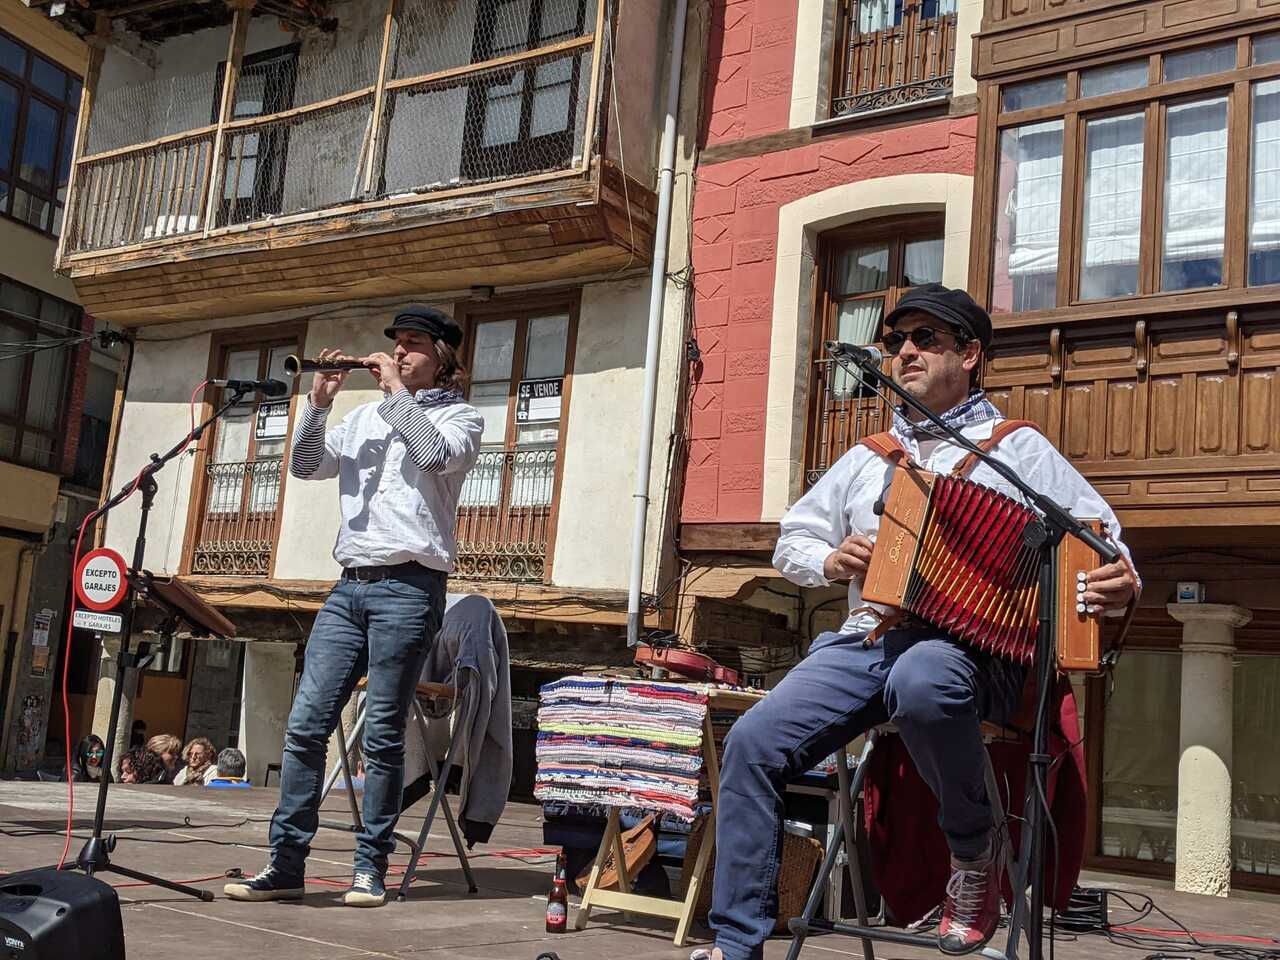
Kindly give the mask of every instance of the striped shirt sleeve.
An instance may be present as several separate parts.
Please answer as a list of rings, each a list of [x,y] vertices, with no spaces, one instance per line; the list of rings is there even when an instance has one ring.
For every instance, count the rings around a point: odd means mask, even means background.
[[[478,449],[480,428],[470,429],[469,423],[460,429],[450,421],[437,425],[423,408],[405,388],[383,399],[378,408],[378,414],[402,436],[410,460],[424,473],[439,474],[449,473],[459,469],[469,469],[474,462]]]
[[[325,427],[330,408],[315,408],[307,398],[301,419],[293,438],[289,465],[290,475],[299,479],[328,479],[337,474],[337,459],[336,451],[340,445],[341,434],[345,429],[345,422],[326,435]]]

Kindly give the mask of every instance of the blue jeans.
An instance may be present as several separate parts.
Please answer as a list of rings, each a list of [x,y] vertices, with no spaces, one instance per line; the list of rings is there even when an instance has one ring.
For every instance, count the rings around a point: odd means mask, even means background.
[[[874,725],[893,720],[920,773],[940,802],[940,824],[953,854],[964,859],[983,854],[993,823],[984,783],[985,761],[979,722],[983,719],[1006,720],[1018,707],[1025,670],[958,645],[935,630],[890,630],[876,646],[864,647],[861,635],[826,633],[815,639],[808,654],[763,700],[738,719],[725,742],[717,814],[716,865],[710,923],[726,960],[759,960],[776,920],[776,885],[781,856],[784,786]]]
[[[269,830],[273,864],[287,873],[301,876],[317,826],[328,742],[359,678],[368,675],[363,751],[365,774],[361,832],[356,835],[355,868],[385,874],[388,856],[394,848],[394,827],[399,815],[403,780],[404,736],[408,709],[426,656],[440,626],[445,600],[446,574],[423,567],[407,567],[404,575],[373,582],[339,581],[317,615],[307,645],[302,678],[288,721],[281,772],[281,796]]]

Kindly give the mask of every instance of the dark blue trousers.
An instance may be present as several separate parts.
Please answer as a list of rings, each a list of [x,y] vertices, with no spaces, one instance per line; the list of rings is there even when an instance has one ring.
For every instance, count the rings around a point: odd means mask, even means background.
[[[954,856],[969,860],[983,854],[994,822],[984,782],[985,762],[980,721],[1005,722],[1017,708],[1026,671],[961,646],[937,631],[895,630],[869,648],[861,635],[826,633],[815,639],[807,656],[764,699],[736,721],[725,743],[717,813],[716,864],[710,923],[726,960],[759,960],[776,918],[776,886],[781,857],[784,786],[865,731],[888,720],[896,725],[920,773],[940,802],[940,823]]]

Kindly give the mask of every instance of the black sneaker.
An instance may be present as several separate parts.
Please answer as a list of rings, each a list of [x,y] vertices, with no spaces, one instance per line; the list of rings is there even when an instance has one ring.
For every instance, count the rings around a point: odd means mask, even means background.
[[[224,886],[224,894],[230,899],[241,901],[258,902],[301,899],[304,894],[304,879],[302,875],[293,875],[285,873],[272,864],[251,879],[236,883],[229,883]]]
[[[344,905],[356,907],[378,907],[384,905],[386,898],[386,891],[382,879],[377,873],[370,871],[357,870],[354,875],[352,886],[344,893],[343,900]]]

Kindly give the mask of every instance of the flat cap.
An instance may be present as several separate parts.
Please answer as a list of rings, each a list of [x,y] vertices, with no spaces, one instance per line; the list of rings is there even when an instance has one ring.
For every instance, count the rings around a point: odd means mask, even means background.
[[[399,331],[410,330],[421,332],[446,343],[455,349],[461,346],[463,339],[462,329],[452,317],[436,308],[424,304],[411,303],[398,310],[391,325],[383,331],[388,338],[394,338]]]
[[[941,320],[969,339],[979,341],[985,351],[990,345],[992,338],[992,323],[987,311],[977,304],[964,290],[948,288],[939,283],[928,283],[911,288],[902,296],[897,305],[884,319],[884,327],[892,329],[898,320],[908,313],[922,312]]]

